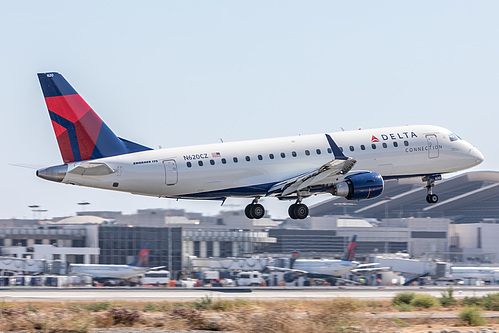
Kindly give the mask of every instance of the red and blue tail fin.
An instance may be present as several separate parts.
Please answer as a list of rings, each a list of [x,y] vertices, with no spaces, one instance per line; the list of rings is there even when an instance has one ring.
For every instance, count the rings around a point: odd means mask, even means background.
[[[62,157],[65,163],[88,160],[119,155],[152,149],[115,136],[112,131],[64,78],[61,74],[54,72],[50,73],[37,73],[44,96]]]
[[[355,251],[356,241],[357,235],[353,235],[351,240],[349,243],[341,260],[346,261],[353,261],[355,257]]]
[[[150,252],[148,243],[139,251],[139,254],[135,257],[134,261],[128,266],[144,267],[148,267],[149,263],[149,252]]]

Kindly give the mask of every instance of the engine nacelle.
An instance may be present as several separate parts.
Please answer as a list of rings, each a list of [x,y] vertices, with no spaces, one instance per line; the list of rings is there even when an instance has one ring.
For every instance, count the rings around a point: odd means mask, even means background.
[[[384,186],[384,182],[380,174],[367,172],[365,173],[356,174],[349,176],[347,176],[344,181],[334,185],[332,193],[334,195],[344,197],[349,200],[360,200],[378,197],[383,192]]]

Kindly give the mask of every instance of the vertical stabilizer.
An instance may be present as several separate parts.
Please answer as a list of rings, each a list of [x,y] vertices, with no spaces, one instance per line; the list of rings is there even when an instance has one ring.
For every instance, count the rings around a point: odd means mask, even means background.
[[[118,138],[112,131],[90,107],[76,91],[64,78],[61,74],[54,72],[49,73],[37,73],[52,123],[62,157],[65,163],[88,160],[124,154],[137,151],[149,150],[149,148]],[[133,143],[133,149],[130,148]]]
[[[356,241],[357,235],[353,235],[351,240],[349,243],[341,260],[346,261],[353,261],[355,258],[355,251]]]
[[[139,252],[132,263],[128,266],[144,267],[148,268],[149,262],[149,252],[150,252],[148,244],[146,244]]]

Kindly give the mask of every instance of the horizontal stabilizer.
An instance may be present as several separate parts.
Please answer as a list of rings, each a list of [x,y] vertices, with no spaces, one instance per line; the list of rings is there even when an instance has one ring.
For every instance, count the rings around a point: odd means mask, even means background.
[[[99,176],[108,175],[113,173],[117,171],[111,168],[105,163],[98,163],[86,162],[69,171],[69,173],[74,174],[89,176]]]

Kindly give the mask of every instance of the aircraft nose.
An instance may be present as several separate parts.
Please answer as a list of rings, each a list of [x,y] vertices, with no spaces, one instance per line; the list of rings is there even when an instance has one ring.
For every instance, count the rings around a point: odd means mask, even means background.
[[[469,150],[469,155],[474,158],[476,165],[477,165],[483,162],[484,158],[483,154],[476,148],[474,147]]]

